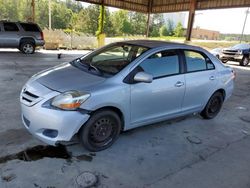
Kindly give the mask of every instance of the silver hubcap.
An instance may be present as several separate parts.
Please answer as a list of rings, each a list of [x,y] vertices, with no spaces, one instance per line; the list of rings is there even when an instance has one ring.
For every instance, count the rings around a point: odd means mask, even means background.
[[[243,63],[245,65],[249,64],[248,63],[248,59],[246,58],[244,58]]]
[[[23,51],[27,54],[29,54],[33,52],[33,46],[30,44],[25,44],[23,47]]]

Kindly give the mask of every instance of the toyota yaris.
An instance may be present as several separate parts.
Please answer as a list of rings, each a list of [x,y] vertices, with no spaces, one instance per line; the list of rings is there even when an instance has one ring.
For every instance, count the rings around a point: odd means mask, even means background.
[[[231,96],[234,85],[234,71],[230,68],[225,66],[215,57],[204,49],[183,44],[144,40],[136,40],[113,43],[72,61],[46,70],[32,76],[22,89],[20,96],[23,123],[28,131],[36,137],[46,143],[52,145],[56,145],[70,140],[75,134],[79,134],[79,139],[88,150],[97,151],[107,148],[113,144],[122,131],[176,117],[192,113],[199,113],[203,118],[208,119],[214,118],[220,110],[224,101]]]

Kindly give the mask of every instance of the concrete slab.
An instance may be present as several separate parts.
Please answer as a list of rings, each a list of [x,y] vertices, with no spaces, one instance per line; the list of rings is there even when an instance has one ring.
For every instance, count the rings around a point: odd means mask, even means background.
[[[250,115],[250,66],[242,68],[235,63],[229,61],[229,66],[233,66],[237,73],[236,86],[233,96],[224,105],[219,115],[214,120],[204,120],[197,115],[192,115],[139,128],[123,133],[115,144],[110,148],[104,151],[96,153],[90,153],[77,144],[67,146],[67,150],[73,154],[70,160],[51,158],[45,158],[34,161],[11,160],[0,164],[0,187],[26,187],[79,187],[77,177],[86,171],[95,175],[98,179],[96,187],[183,187],[211,187],[215,188],[228,187],[250,187],[250,155],[249,151],[250,139],[250,125],[249,121]],[[41,51],[32,55],[25,55],[16,51],[2,50],[0,54],[0,96],[1,100],[0,111],[0,159],[4,156],[22,151],[29,147],[44,144],[29,135],[23,127],[20,116],[19,95],[21,88],[30,76],[41,70],[75,58],[86,52],[59,52],[63,54],[61,59],[57,59],[57,51]]]

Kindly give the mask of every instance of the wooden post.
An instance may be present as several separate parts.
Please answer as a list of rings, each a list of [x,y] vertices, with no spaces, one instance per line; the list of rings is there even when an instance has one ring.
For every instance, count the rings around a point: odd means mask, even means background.
[[[147,39],[149,37],[149,33],[150,19],[150,13],[148,13],[147,21],[146,34]]]
[[[186,41],[190,41],[191,39],[193,25],[195,16],[196,4],[196,0],[190,0],[190,4],[189,15],[188,24],[186,36]]]
[[[32,22],[35,22],[35,0],[32,0],[31,7],[32,5]]]
[[[150,21],[150,17],[152,10],[152,6],[153,0],[149,0],[148,5],[147,21],[146,34],[147,39],[149,37],[149,33]]]
[[[51,0],[49,0],[49,29],[50,31],[52,27],[51,22]]]

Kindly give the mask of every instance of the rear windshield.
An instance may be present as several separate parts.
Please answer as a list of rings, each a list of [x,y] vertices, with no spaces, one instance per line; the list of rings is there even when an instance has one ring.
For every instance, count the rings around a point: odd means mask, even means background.
[[[40,31],[39,27],[35,24],[27,23],[20,23],[20,24],[25,31],[32,32],[40,32]]]

